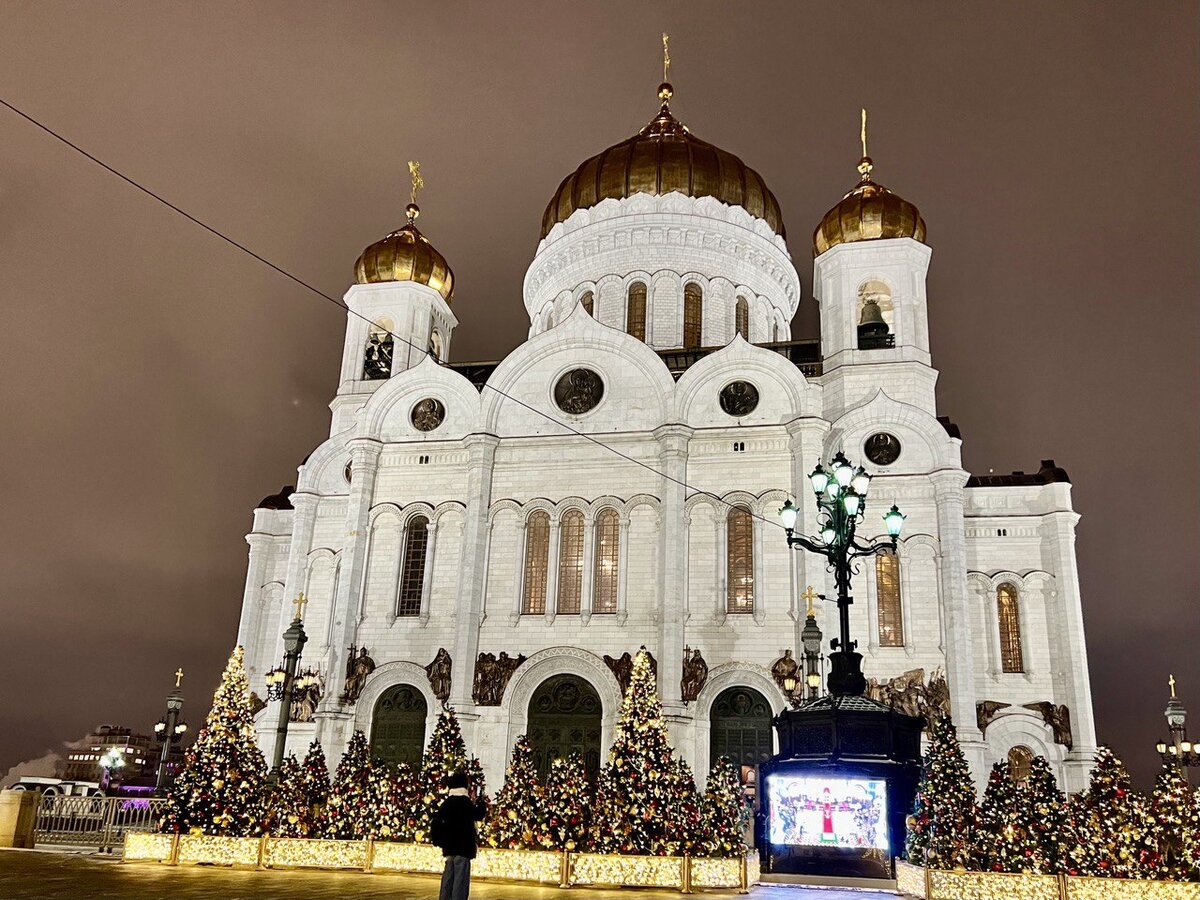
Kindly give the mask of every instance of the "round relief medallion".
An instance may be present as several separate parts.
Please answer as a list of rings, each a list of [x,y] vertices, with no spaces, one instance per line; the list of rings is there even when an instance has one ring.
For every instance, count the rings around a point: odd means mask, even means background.
[[[438,400],[434,398],[424,398],[414,405],[411,414],[411,421],[415,429],[424,432],[429,432],[439,427],[444,420],[446,411],[444,405]]]
[[[584,368],[577,368],[564,373],[556,382],[553,393],[555,402],[565,413],[577,415],[588,412],[598,405],[604,394],[604,385],[600,376],[594,371]]]
[[[901,451],[901,443],[894,435],[884,432],[878,432],[868,437],[864,444],[864,451],[868,460],[877,465],[890,465],[898,459]]]
[[[739,417],[747,415],[755,410],[759,402],[759,394],[755,386],[747,381],[739,380],[730,383],[720,390],[719,401],[722,410],[730,416]]]

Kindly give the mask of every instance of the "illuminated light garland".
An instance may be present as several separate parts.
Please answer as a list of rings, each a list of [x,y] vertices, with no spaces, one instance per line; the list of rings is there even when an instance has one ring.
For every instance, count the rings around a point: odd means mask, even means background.
[[[679,857],[664,857],[585,853],[571,856],[569,880],[571,885],[579,884],[683,888],[683,859]]]
[[[924,900],[926,896],[925,872],[923,868],[909,864],[900,860],[896,860],[895,865],[896,872],[897,890],[900,894],[909,895]]]
[[[1067,876],[1067,900],[1200,900],[1200,883],[1192,883],[1165,881],[1133,880],[1099,877],[1083,877]]]
[[[693,888],[739,888],[741,884],[743,860],[739,858],[706,858],[692,857],[690,861],[690,882]]]
[[[386,870],[419,873],[441,874],[444,868],[444,858],[440,849],[430,845],[393,843],[376,841],[374,845],[374,853],[372,867],[374,871]]]
[[[268,867],[322,868],[339,869],[364,869],[367,865],[367,842],[314,839],[272,838],[267,841],[263,856],[263,866]]]
[[[174,847],[174,835],[170,834],[147,832],[128,832],[125,837],[123,860],[128,861],[139,860],[161,862],[169,862],[173,859]]]
[[[930,889],[929,900],[1060,900],[1059,879],[1055,875],[970,872],[951,872],[930,870]]]
[[[205,863],[219,865],[242,866],[258,866],[260,861],[261,838],[251,837],[233,837],[210,835],[180,835],[179,840],[178,863],[183,864],[194,864]]]
[[[760,857],[756,851],[747,855],[746,859],[747,871],[747,887],[757,884],[760,880],[761,874],[761,864]]]
[[[1200,900],[1200,883],[1157,880],[1138,880],[1096,876],[1060,876],[1025,873],[959,872],[928,870],[930,892],[927,900]],[[902,894],[924,899],[926,869],[896,860],[897,890]]]
[[[561,878],[562,854],[556,851],[515,850],[480,848],[471,869],[473,877],[528,881],[558,884]]]

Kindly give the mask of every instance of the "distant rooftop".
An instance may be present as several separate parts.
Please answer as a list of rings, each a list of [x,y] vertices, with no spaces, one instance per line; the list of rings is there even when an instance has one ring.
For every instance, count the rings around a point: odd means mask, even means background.
[[[966,487],[990,487],[1031,486],[1055,483],[1070,483],[1071,481],[1065,469],[1058,467],[1053,459],[1041,460],[1040,469],[1035,473],[1026,473],[1022,471],[1015,471],[1007,475],[973,475],[968,479]]]

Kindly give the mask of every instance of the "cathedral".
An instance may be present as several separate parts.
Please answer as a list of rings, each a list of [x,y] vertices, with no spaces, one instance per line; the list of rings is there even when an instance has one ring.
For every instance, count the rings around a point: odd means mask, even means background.
[[[376,756],[417,762],[443,703],[453,707],[493,789],[500,785],[511,745],[527,733],[541,765],[573,751],[598,768],[610,742],[633,652],[650,650],[674,744],[702,780],[712,759],[727,754],[749,779],[775,748],[771,718],[809,688],[785,676],[803,654],[802,633],[810,616],[827,637],[837,631],[833,578],[822,557],[789,549],[777,512],[788,497],[798,502],[800,532],[815,532],[816,507],[807,473],[840,451],[873,476],[865,537],[886,534],[879,514],[894,503],[908,515],[897,550],[865,561],[854,580],[851,621],[872,695],[926,712],[948,711],[979,783],[994,762],[1008,759],[1019,774],[1034,754],[1046,756],[1065,790],[1082,789],[1096,748],[1069,478],[1051,459],[1031,473],[972,475],[962,468],[960,430],[937,410],[925,281],[932,251],[918,207],[880,184],[864,147],[852,188],[818,220],[811,239],[813,299],[820,312],[820,340],[792,340],[791,323],[803,298],[796,262],[810,251],[807,239],[788,241],[781,207],[761,176],[740,158],[697,137],[672,113],[672,86],[663,81],[655,115],[638,133],[579,163],[550,196],[522,290],[529,338],[499,362],[455,362],[456,284],[450,265],[417,225],[418,167],[406,224],[366,248],[355,264],[330,434],[302,463],[297,481],[255,508],[239,631],[254,692],[266,699],[283,659],[282,632],[300,609],[308,639],[300,664],[307,676],[291,708],[287,750],[301,754],[315,736],[335,764],[355,730],[364,731]],[[259,740],[270,758],[280,709],[274,700],[258,711]]]

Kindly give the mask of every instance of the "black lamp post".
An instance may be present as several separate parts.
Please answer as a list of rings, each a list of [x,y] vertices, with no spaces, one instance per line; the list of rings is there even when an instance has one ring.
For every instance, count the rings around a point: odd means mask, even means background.
[[[871,477],[860,467],[854,467],[840,451],[832,461],[828,470],[819,464],[809,477],[818,505],[819,537],[794,534],[798,510],[789,499],[779,511],[789,547],[800,547],[824,556],[835,574],[840,631],[839,637],[831,640],[830,671],[827,684],[830,694],[837,696],[862,695],[866,688],[866,680],[862,672],[862,655],[856,652],[857,642],[850,638],[849,607],[853,602],[850,591],[855,559],[895,548],[905,518],[895,505],[882,517],[889,537],[883,540],[861,541],[856,536],[857,527],[863,520]]]
[[[293,692],[296,685],[296,672],[303,647],[307,640],[302,621],[303,610],[307,600],[301,592],[294,602],[296,607],[294,619],[283,635],[285,650],[284,665],[267,673],[268,698],[281,700],[271,772],[271,778],[276,778],[284,756]]]
[[[813,597],[809,597],[805,624],[801,632],[801,641],[804,651],[804,666],[808,700],[814,700],[818,698],[820,692],[822,655],[821,650],[823,634],[816,622],[814,609],[812,603]]]
[[[1165,764],[1179,766],[1186,778],[1189,767],[1200,766],[1200,747],[1195,746],[1188,740],[1186,730],[1186,710],[1176,694],[1176,683],[1172,674],[1169,678],[1171,694],[1165,713],[1171,742],[1158,741],[1156,748]]]
[[[180,668],[174,673],[176,680],[174,689],[167,696],[167,714],[154,725],[155,738],[161,743],[160,757],[157,769],[155,793],[160,795],[165,787],[171,747],[179,742],[187,730],[187,724],[178,720],[184,701],[180,686],[184,671]]]

